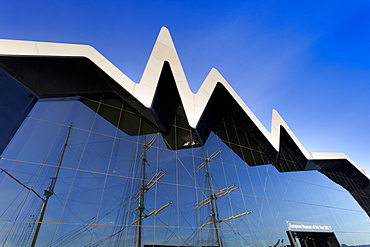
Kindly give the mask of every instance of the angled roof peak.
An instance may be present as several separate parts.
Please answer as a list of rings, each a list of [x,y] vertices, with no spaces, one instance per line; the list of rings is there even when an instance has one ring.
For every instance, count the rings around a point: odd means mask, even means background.
[[[163,27],[165,26],[161,27],[159,34],[158,34],[156,42],[160,42],[166,45],[174,48],[174,44],[169,30],[165,27]]]
[[[0,39],[0,56],[12,56],[53,57],[57,56],[66,57],[86,57],[113,79],[114,83],[114,87],[119,86],[123,88],[147,108],[151,108],[158,83],[163,67],[164,62],[168,62],[190,126],[196,129],[209,100],[213,94],[217,84],[221,84],[237,103],[246,114],[268,142],[273,146],[275,150],[279,150],[280,137],[280,126],[283,126],[307,160],[317,157],[323,159],[327,157],[332,158],[334,154],[320,154],[307,152],[286,123],[276,111],[273,111],[271,133],[266,129],[217,69],[212,68],[200,87],[195,94],[191,91],[169,30],[165,27],[161,27],[143,74],[139,83],[135,83],[121,71],[91,46],[70,44],[63,44],[43,42],[8,40]],[[81,88],[80,91],[84,92],[85,88]],[[348,158],[342,157],[353,163]],[[76,95],[81,92],[75,92]]]

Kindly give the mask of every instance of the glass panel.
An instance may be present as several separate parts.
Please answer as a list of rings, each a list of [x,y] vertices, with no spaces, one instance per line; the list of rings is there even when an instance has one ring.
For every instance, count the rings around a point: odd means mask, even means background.
[[[212,132],[203,148],[192,145],[193,134],[184,117],[176,118],[169,135],[162,135],[142,116],[123,102],[103,97],[82,103],[80,99],[38,102],[12,141],[0,161],[0,196],[2,200],[0,206],[0,242],[5,246],[29,246],[35,234],[38,222],[42,222],[36,246],[137,246],[140,237],[142,246],[263,246],[289,246],[287,222],[320,223],[330,225],[341,244],[351,246],[369,243],[370,230],[368,216],[348,192],[318,171],[279,172],[273,165],[268,163],[267,157],[242,129],[235,125],[232,118],[228,118],[228,123],[220,127],[222,139]],[[40,218],[43,205],[46,209],[44,219]],[[185,148],[186,137],[191,143]]]

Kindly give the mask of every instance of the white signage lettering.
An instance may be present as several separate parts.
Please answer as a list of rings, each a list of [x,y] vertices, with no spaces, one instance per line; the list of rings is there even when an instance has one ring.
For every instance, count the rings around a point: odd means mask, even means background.
[[[330,224],[316,223],[298,222],[290,221],[286,221],[287,225],[289,230],[300,231],[332,231],[332,228]]]

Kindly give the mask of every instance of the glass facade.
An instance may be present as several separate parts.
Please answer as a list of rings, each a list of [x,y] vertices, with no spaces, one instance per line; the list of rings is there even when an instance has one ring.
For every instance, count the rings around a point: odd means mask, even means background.
[[[311,246],[309,238],[318,235],[333,234],[341,245],[354,246],[370,244],[370,221],[368,216],[348,191],[318,171],[302,171],[280,172],[272,165],[254,165],[269,163],[267,156],[246,132],[238,126],[234,116],[224,116],[202,146],[196,144],[194,130],[190,128],[180,106],[168,133],[160,133],[159,129],[126,103],[113,97],[102,96],[98,98],[75,97],[39,100],[3,153],[0,162],[0,242],[2,246],[118,246],[290,246],[294,238],[298,246]],[[312,226],[311,230],[298,230],[298,225]],[[288,151],[282,154],[287,165],[290,159]]]

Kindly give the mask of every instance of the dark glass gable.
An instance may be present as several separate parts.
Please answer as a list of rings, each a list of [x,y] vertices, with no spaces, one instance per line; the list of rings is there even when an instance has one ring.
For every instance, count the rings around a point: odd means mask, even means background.
[[[0,69],[0,86],[1,84],[0,96],[0,154],[2,153],[22,123],[24,119],[28,114],[36,102],[38,98],[32,92],[15,79],[10,76],[6,73]]]

